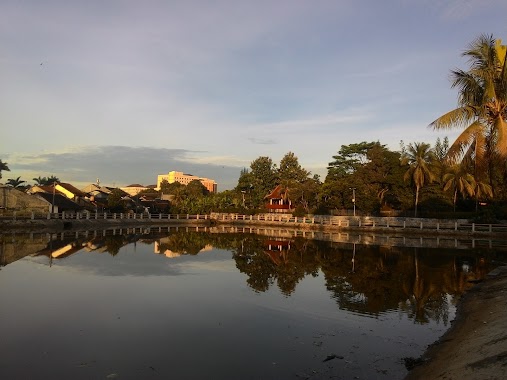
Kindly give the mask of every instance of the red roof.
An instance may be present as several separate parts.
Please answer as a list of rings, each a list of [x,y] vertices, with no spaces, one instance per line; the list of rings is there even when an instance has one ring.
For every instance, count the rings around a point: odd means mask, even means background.
[[[265,199],[280,199],[284,198],[285,194],[287,193],[287,189],[284,189],[282,185],[277,185],[273,191],[269,194],[265,196]]]

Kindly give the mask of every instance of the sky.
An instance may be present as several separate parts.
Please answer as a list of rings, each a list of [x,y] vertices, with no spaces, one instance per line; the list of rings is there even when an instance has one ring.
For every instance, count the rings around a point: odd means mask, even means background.
[[[455,137],[459,131],[433,131],[428,124],[457,105],[457,91],[450,86],[450,70],[469,68],[462,52],[482,33],[507,41],[507,0],[290,0],[142,1],[1,0],[0,5],[0,158],[11,168],[0,181],[19,177],[33,185],[33,178],[53,175],[80,188],[99,179],[102,185],[119,187],[134,183],[155,184],[157,176],[175,170],[216,180],[219,192],[236,186],[240,171],[260,156],[268,156],[277,164],[287,152],[293,152],[304,168],[325,178],[327,166],[342,145],[375,140],[399,151],[400,141],[436,143],[436,138]]]

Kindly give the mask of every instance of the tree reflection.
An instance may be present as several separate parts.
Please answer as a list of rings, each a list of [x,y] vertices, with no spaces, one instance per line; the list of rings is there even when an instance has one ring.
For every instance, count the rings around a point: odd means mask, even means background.
[[[28,235],[21,235],[0,239],[0,265],[6,265],[27,255],[46,255],[51,260],[59,260],[82,251],[95,252],[109,252],[112,256],[121,255],[122,247],[132,243],[156,244],[155,253],[170,251],[179,255],[196,255],[211,247],[231,251],[237,269],[246,275],[246,284],[256,292],[266,292],[274,286],[286,297],[291,296],[303,279],[308,276],[323,276],[325,287],[340,308],[353,312],[377,316],[389,310],[398,310],[416,323],[423,324],[433,321],[448,323],[451,306],[463,292],[471,286],[471,281],[483,278],[491,268],[490,262],[495,253],[491,250],[458,251],[450,249],[406,248],[319,241],[302,238],[277,238],[245,233],[221,233],[177,231],[135,233],[135,228],[134,233],[118,234],[109,231],[85,233],[85,236],[58,234],[48,236],[49,240],[33,239]]]
[[[236,251],[233,256],[236,261],[237,268],[248,276],[247,284],[258,292],[267,291],[275,282],[284,296],[290,296],[295,290],[298,283],[307,275],[318,276],[321,271],[328,289],[340,308],[363,314],[377,315],[390,310],[400,310],[416,323],[424,324],[431,320],[448,322],[451,303],[470,286],[470,281],[483,277],[486,272],[485,261],[480,259],[472,264],[467,264],[466,269],[459,263],[460,257],[444,249],[435,250],[416,248],[408,255],[406,249],[399,248],[340,243],[332,244],[298,238],[288,241],[256,238],[243,241],[242,252]]]

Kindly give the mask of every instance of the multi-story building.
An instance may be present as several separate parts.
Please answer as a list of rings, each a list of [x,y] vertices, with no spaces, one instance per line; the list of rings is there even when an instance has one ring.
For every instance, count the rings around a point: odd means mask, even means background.
[[[191,181],[196,180],[200,181],[207,190],[211,193],[217,193],[217,183],[212,179],[205,178],[183,173],[183,172],[172,171],[167,174],[157,175],[157,185],[156,190],[160,190],[160,188],[162,181],[166,180],[169,184],[173,183],[178,182],[183,185],[188,185]]]

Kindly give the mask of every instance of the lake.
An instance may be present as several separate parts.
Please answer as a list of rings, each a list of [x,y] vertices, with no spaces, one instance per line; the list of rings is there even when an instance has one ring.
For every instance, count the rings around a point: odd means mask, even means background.
[[[478,244],[456,243],[456,247],[406,247],[386,244],[382,237],[361,238],[349,236],[341,241],[326,241],[287,235],[286,231],[264,234],[228,232],[187,228],[156,228],[68,232],[55,234],[27,233],[0,234],[0,340],[0,379],[204,379],[402,379],[407,372],[404,358],[417,357],[450,327],[459,296],[506,258],[505,242]]]

